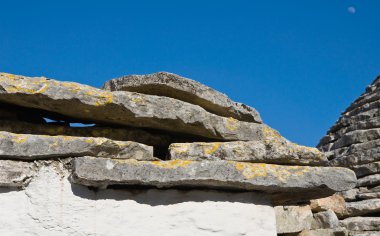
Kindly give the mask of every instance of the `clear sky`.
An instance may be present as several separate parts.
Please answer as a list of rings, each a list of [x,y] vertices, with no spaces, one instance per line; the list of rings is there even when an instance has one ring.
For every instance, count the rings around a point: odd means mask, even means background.
[[[0,4],[0,71],[31,76],[44,76],[67,81],[74,81],[100,87],[105,80],[129,74],[143,74],[161,71],[168,71],[194,79],[225,93],[235,100],[257,108],[265,122],[279,131],[290,140],[313,147],[349,104],[364,91],[365,87],[380,73],[380,26],[379,22],[380,0],[294,0],[228,1],[218,0],[104,1],[48,1],[30,1],[2,0]]]

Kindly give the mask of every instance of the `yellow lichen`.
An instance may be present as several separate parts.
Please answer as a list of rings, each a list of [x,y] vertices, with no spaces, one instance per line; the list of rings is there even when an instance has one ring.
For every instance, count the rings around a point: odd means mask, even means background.
[[[186,167],[192,163],[193,163],[193,161],[179,160],[173,160],[169,161],[159,161],[145,162],[147,163],[151,163],[151,164],[160,168],[171,169],[173,169],[181,167],[182,168]]]
[[[259,164],[247,163],[239,162],[233,163],[235,162],[229,162],[235,164],[235,168],[242,173],[243,176],[247,179],[252,179],[256,177],[263,177],[267,176],[267,165],[265,164],[257,163]]]
[[[238,122],[239,121],[231,117],[229,117],[226,122],[226,126],[228,130],[233,131],[237,130],[238,126],[239,126]]]
[[[189,143],[174,143],[170,145],[170,149],[174,152],[178,154],[185,153],[187,153],[189,149],[190,145]]]
[[[15,135],[14,134],[14,138],[13,136],[12,141],[17,143],[20,144],[21,144],[27,141],[28,140],[28,136],[19,134]]]
[[[217,142],[212,144],[208,144],[208,145],[203,147],[204,154],[209,155],[211,155],[220,147],[221,143]]]

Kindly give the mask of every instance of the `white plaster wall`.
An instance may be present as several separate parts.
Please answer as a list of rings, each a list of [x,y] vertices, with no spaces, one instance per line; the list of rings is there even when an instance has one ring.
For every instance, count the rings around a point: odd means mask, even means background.
[[[250,235],[259,236],[276,235],[275,216],[274,210],[268,203],[268,196],[254,193],[233,193],[213,191],[189,191],[146,189],[142,190],[102,190],[96,192],[85,187],[71,184],[68,180],[69,172],[56,162],[51,165],[41,167],[39,173],[24,191],[9,191],[9,189],[0,189],[0,236],[17,235],[123,235],[133,236],[156,235],[162,236],[171,235],[179,236],[226,235]]]

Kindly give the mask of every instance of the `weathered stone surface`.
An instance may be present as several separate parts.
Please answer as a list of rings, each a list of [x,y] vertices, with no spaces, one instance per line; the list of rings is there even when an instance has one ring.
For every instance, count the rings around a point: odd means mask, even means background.
[[[347,230],[345,228],[341,227],[336,227],[338,228],[330,229],[323,229],[309,230],[305,230],[298,234],[298,236],[347,236],[349,235]]]
[[[23,191],[9,191],[0,189],[0,236],[7,236],[125,236],[149,236],[153,235],[172,236],[222,236],[243,235],[272,236],[276,235],[275,214],[270,202],[270,196],[266,194],[253,192],[233,192],[206,190],[186,190],[168,189],[164,190],[152,189],[110,189],[94,191],[84,186],[71,184],[68,179],[70,172],[61,161],[51,161],[42,164],[38,173]]]
[[[380,232],[378,231],[349,231],[349,234],[347,235],[352,236],[379,236],[380,234]]]
[[[259,114],[255,109],[244,104],[233,102],[228,96],[198,82],[175,74],[164,72],[159,72],[154,74],[142,75],[134,75],[124,76],[120,78],[109,80],[104,84],[103,89],[114,91],[127,91],[169,97],[184,101],[192,104],[199,105],[211,113],[226,117],[232,117],[239,120],[250,122],[262,122]]]
[[[355,201],[359,192],[359,189],[355,188],[353,189],[349,189],[351,190],[343,191],[336,194],[339,195],[343,197],[345,201]]]
[[[368,164],[352,166],[351,169],[356,173],[357,177],[361,177],[369,175],[374,174],[380,173],[380,162],[375,162],[371,163],[368,163]]]
[[[115,141],[104,138],[78,137],[68,136],[54,136],[40,135],[18,134],[0,131],[0,158],[23,160],[30,160],[54,158],[76,157],[89,155],[101,157],[108,157],[126,159],[149,160],[157,160],[153,156],[153,147],[129,141]]]
[[[7,160],[0,160],[0,187],[25,187],[31,180],[32,178],[36,173],[37,166],[34,163],[17,161]]]
[[[319,149],[326,152],[332,166],[343,166],[352,168],[360,177],[370,174],[379,173],[378,163],[370,164],[369,163],[380,161],[380,92],[380,77],[378,77],[371,85],[367,87],[366,91],[347,108],[341,115],[338,121],[331,127],[326,136],[322,138],[318,146]]]
[[[318,151],[318,149],[298,145],[290,142],[279,135],[277,137],[274,135],[265,135],[263,141],[252,141],[246,142],[242,141],[230,142],[217,142],[207,143],[203,142],[187,143],[174,143],[169,146],[170,154],[170,159],[191,160],[197,161],[206,160],[222,160],[239,161],[259,163],[289,164],[308,165],[326,165],[328,161],[325,155]]]
[[[354,202],[350,202],[346,203],[346,208],[347,208],[345,216],[350,216],[348,217],[357,216],[362,216],[371,213],[375,213],[380,212],[380,199],[368,199],[370,200],[365,200]]]
[[[353,231],[380,231],[380,217],[351,217],[340,221],[341,226]]]
[[[380,161],[380,148],[379,150],[380,143],[380,138],[379,140],[375,140],[364,143],[354,144],[348,147],[334,150],[330,152],[327,152],[327,155],[336,157],[330,161],[330,164],[334,166],[345,166],[349,167]]]
[[[89,86],[74,83],[51,80],[42,77],[34,78],[30,78],[2,73],[0,76],[0,101],[26,107],[40,109],[75,118],[94,122],[139,127],[151,128],[168,131],[195,135],[222,140],[261,140],[263,135],[263,129],[269,128],[261,124],[239,121],[233,118],[228,118],[215,115],[208,112],[201,107],[171,98],[140,94],[132,92],[120,91],[111,92],[94,88]]]
[[[339,227],[339,220],[335,213],[331,210],[326,210],[328,211],[319,212],[314,214],[313,216],[313,220],[311,225],[311,229],[331,229]]]
[[[113,159],[87,157],[80,157],[73,160],[74,171],[73,172],[73,178],[76,183],[88,186],[103,187],[116,184],[121,185],[141,185],[161,187],[180,187],[178,186],[222,188],[245,190],[257,190],[275,193],[280,192],[298,193],[297,199],[316,197],[314,196],[325,196],[333,192],[345,190],[352,188],[356,183],[356,178],[353,172],[347,169],[341,168],[319,167],[291,166],[286,166],[267,164],[260,164],[226,161],[184,161],[180,160],[166,161],[157,161],[153,162],[126,160],[121,161]]]
[[[374,192],[370,193],[361,193],[357,194],[357,198],[360,199],[373,199],[380,198],[380,192]]]
[[[380,183],[380,174],[376,174],[372,175],[366,176],[362,178],[359,178],[358,180],[358,184],[356,185],[361,187],[364,186],[368,186],[379,185]]]
[[[313,212],[317,212],[326,211],[330,209],[335,212],[335,213],[338,217],[343,216],[346,212],[346,203],[343,197],[337,194],[333,195],[328,197],[318,199],[314,199],[310,201],[310,206]]]
[[[313,221],[313,215],[309,206],[308,205],[304,206],[279,206],[275,207],[276,219],[276,223],[277,233],[293,233],[302,231],[307,229],[311,229],[312,219]]]

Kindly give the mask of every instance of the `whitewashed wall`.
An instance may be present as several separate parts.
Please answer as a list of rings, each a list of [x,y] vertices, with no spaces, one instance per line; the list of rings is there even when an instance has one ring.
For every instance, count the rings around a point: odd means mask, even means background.
[[[250,235],[259,236],[276,235],[275,214],[268,201],[268,196],[254,193],[234,193],[211,191],[188,191],[151,189],[147,190],[102,190],[96,192],[85,187],[71,184],[68,180],[69,173],[57,161],[50,165],[41,167],[39,173],[24,191],[11,191],[0,188],[0,236],[15,235],[121,235],[136,236],[153,235],[160,236],[173,235],[178,236],[227,235]]]

